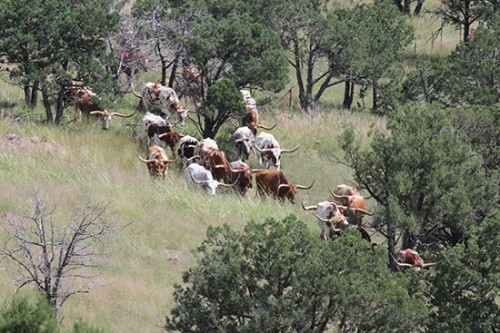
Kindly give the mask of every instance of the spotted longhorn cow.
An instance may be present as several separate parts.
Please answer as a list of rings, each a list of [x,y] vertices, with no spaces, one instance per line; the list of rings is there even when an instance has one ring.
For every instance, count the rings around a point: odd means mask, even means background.
[[[248,164],[239,160],[238,161],[234,161],[229,164],[229,169],[225,177],[224,182],[227,184],[231,184],[235,183],[234,189],[238,194],[243,195],[246,193],[249,188],[252,188],[252,182],[253,176],[252,171]]]
[[[299,146],[293,149],[284,149],[280,148],[280,145],[273,135],[266,132],[261,132],[255,139],[255,152],[259,161],[260,166],[267,169],[272,165],[279,171],[280,169],[281,157],[283,153],[289,153],[297,151],[301,147]]]
[[[310,189],[314,185],[314,181],[308,186],[298,185],[294,183],[289,182],[286,176],[282,171],[267,170],[260,170],[255,172],[255,176],[258,194],[263,195],[267,194],[284,202],[287,198],[293,205],[295,202],[295,198],[299,189]]]
[[[155,82],[157,83],[147,82],[143,86],[141,95],[132,88],[134,95],[141,98],[143,107],[146,112],[156,109],[165,115],[166,120],[170,118],[172,111],[176,113],[181,125],[185,125],[185,119],[187,118],[190,111],[182,106],[178,97],[174,89],[162,85],[160,81]]]

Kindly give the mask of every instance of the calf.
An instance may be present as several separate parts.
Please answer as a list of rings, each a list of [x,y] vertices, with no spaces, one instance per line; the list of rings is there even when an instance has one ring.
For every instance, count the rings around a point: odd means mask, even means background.
[[[259,195],[269,194],[275,198],[277,198],[281,201],[287,199],[293,204],[295,203],[295,199],[298,189],[310,189],[314,184],[314,180],[310,186],[299,185],[289,182],[285,175],[282,171],[258,170],[255,175],[257,187],[257,191]]]
[[[137,154],[137,156],[142,162],[146,163],[150,176],[158,178],[164,178],[167,173],[168,167],[169,164],[175,162],[175,160],[169,160],[163,148],[156,146],[152,146],[148,148],[145,160]]]

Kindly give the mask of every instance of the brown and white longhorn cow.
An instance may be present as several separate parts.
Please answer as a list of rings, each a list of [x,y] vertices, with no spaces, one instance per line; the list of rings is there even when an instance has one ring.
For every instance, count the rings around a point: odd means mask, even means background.
[[[297,189],[310,189],[314,185],[314,181],[308,186],[298,185],[294,183],[289,182],[285,175],[282,171],[262,170],[258,170],[255,174],[258,195],[263,195],[267,194],[282,201],[288,199],[293,205],[295,202],[295,198],[297,194]]]
[[[234,161],[229,164],[229,169],[225,177],[224,182],[228,184],[236,183],[234,188],[237,193],[243,196],[249,188],[252,188],[252,182],[253,176],[252,171],[248,164],[239,160],[238,161]]]
[[[316,210],[315,216],[316,216],[321,230],[320,237],[323,240],[328,240],[334,235],[338,233],[349,226],[347,219],[342,213],[336,203],[328,201],[322,201],[315,205],[305,206],[303,202],[301,207],[305,210]]]
[[[418,252],[411,249],[406,249],[401,251],[400,250],[398,257],[394,262],[402,269],[408,267],[412,267],[418,270],[436,265],[438,263],[425,263]]]
[[[66,86],[64,92],[64,97],[68,104],[69,105],[74,105],[77,113],[76,119],[81,118],[82,113],[88,117],[92,115],[100,117],[102,120],[102,129],[107,130],[113,116],[115,116],[127,118],[133,116],[135,112],[129,115],[125,115],[121,113],[110,111],[108,108],[99,108],[99,100],[96,95],[89,88],[76,86],[70,85],[72,86]]]
[[[274,137],[273,135],[265,132],[261,132],[255,139],[254,147],[256,151],[260,166],[267,169],[272,165],[279,171],[280,169],[281,157],[283,153],[289,153],[297,151],[301,147],[299,146],[293,149],[281,149],[278,141]]]
[[[154,109],[157,109],[165,115],[166,119],[169,119],[172,111],[176,113],[181,125],[185,125],[185,119],[187,118],[190,111],[182,106],[178,97],[174,89],[162,85],[160,81],[155,82],[157,83],[148,82],[143,85],[142,94],[138,93],[132,88],[134,95],[142,99],[142,104],[145,111],[148,112]]]
[[[152,146],[148,148],[145,160],[137,154],[137,156],[142,162],[146,163],[149,173],[151,177],[164,178],[167,173],[169,164],[175,162],[175,160],[169,160],[163,148],[156,146]]]

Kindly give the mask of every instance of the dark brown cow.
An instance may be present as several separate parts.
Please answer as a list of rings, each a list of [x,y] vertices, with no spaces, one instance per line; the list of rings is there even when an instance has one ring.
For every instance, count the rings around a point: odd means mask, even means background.
[[[395,260],[396,263],[400,268],[411,267],[415,268],[417,270],[428,267],[436,265],[436,263],[425,263],[418,252],[411,249],[406,249],[401,251],[400,250],[397,260]]]
[[[282,171],[266,170],[258,170],[255,175],[256,181],[258,194],[262,195],[267,194],[279,199],[281,201],[288,199],[292,204],[295,203],[295,199],[298,189],[310,189],[314,185],[314,181],[308,186],[299,185],[292,183],[288,181],[285,175]]]
[[[252,188],[252,179],[253,177],[251,169],[246,162],[239,161],[234,161],[229,164],[229,169],[224,180],[225,183],[228,184],[236,183],[234,188],[237,193],[243,196],[249,188]]]
[[[100,117],[103,122],[102,129],[108,129],[111,120],[113,116],[123,117],[127,118],[133,116],[135,112],[129,115],[125,115],[117,112],[113,112],[105,108],[99,107],[99,100],[96,96],[89,88],[76,86],[70,85],[72,86],[66,86],[64,92],[64,97],[68,104],[69,105],[74,105],[77,113],[76,118],[80,120],[82,113],[87,116],[94,115]]]
[[[163,148],[156,146],[152,146],[147,149],[146,159],[144,159],[137,154],[137,157],[143,162],[147,164],[148,170],[151,177],[164,178],[168,170],[168,165],[176,160],[169,160]]]

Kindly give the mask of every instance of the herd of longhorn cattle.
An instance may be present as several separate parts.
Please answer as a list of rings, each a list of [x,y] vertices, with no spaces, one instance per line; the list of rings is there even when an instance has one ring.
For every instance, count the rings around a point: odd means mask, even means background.
[[[187,164],[184,173],[187,183],[197,188],[205,187],[211,195],[215,195],[218,187],[231,188],[239,195],[243,195],[251,188],[254,175],[258,195],[268,195],[281,201],[289,200],[293,205],[299,189],[309,189],[313,187],[314,181],[308,186],[300,185],[290,182],[284,172],[280,170],[282,154],[296,152],[301,146],[291,149],[283,149],[273,135],[267,132],[256,133],[260,127],[271,131],[276,125],[270,127],[259,124],[257,104],[248,90],[241,90],[247,113],[241,120],[241,124],[232,135],[233,143],[238,160],[229,163],[225,154],[218,146],[215,140],[208,138],[199,140],[191,136],[177,133],[170,121],[171,111],[176,112],[179,122],[183,125],[190,111],[182,107],[174,89],[162,86],[160,82],[153,83],[149,82],[143,85],[142,94],[133,93],[141,99],[143,108],[146,112],[142,120],[142,127],[139,137],[140,142],[146,141],[148,147],[145,158],[138,155],[139,160],[145,163],[151,178],[164,178],[168,171],[168,166],[181,158]],[[369,197],[362,196],[355,187],[340,183],[331,194],[334,199],[307,206],[302,202],[302,208],[307,211],[314,211],[320,228],[320,239],[326,241],[348,228],[356,228],[363,239],[371,242],[371,237],[362,224],[363,215],[373,215],[367,210],[366,201]],[[98,99],[90,89],[73,85],[66,87],[65,96],[69,105],[73,105],[79,113],[102,116],[103,122],[103,129],[107,129],[112,116],[131,117],[99,107]],[[418,270],[435,265],[435,263],[425,263],[416,251],[405,248],[394,261],[399,268],[412,267]],[[256,156],[261,169],[253,169],[246,163],[252,153]],[[168,146],[172,152],[174,159],[169,159],[164,149]],[[150,113],[154,109],[160,110],[164,117]],[[277,170],[268,170],[272,166]]]

